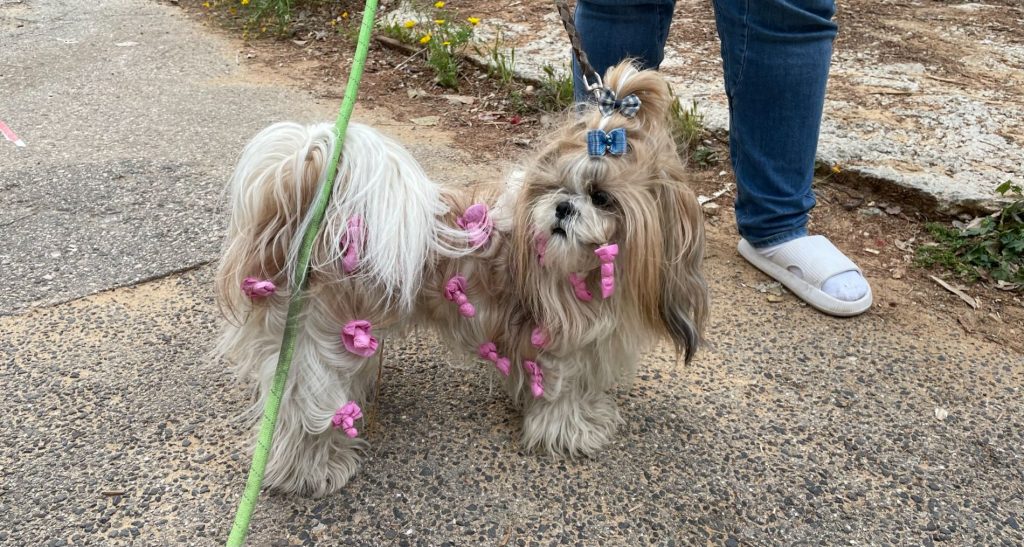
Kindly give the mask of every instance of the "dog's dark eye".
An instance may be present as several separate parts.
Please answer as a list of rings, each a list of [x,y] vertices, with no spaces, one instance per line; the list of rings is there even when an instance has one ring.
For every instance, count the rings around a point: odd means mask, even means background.
[[[590,196],[593,204],[598,207],[606,207],[612,204],[612,198],[608,193],[603,191],[598,190],[591,193]]]

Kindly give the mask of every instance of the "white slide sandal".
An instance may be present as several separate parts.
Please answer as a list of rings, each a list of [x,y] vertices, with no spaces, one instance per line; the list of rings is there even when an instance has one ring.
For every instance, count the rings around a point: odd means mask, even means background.
[[[873,299],[870,286],[862,297],[854,301],[841,300],[822,291],[821,288],[825,281],[838,274],[855,270],[863,276],[863,272],[824,236],[817,235],[795,239],[780,246],[770,258],[763,256],[743,238],[739,242],[738,251],[745,259],[766,274],[781,283],[801,299],[819,311],[836,317],[849,317],[858,315],[870,308]],[[795,268],[799,274],[790,269]]]

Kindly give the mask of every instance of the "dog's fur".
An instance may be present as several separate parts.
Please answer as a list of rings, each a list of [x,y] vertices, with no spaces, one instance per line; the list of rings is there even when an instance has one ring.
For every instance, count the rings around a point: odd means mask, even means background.
[[[356,472],[364,442],[330,429],[334,411],[349,400],[367,403],[377,371],[377,360],[348,353],[338,339],[341,327],[355,318],[373,322],[375,337],[393,336],[413,324],[433,327],[451,347],[475,357],[480,344],[491,340],[512,363],[510,377],[497,376],[523,414],[522,445],[568,456],[594,454],[609,442],[622,420],[609,390],[616,382],[632,380],[641,351],[666,334],[689,361],[698,345],[708,310],[708,294],[701,271],[704,237],[702,212],[684,174],[667,121],[672,97],[662,76],[624,63],[609,70],[604,83],[620,98],[634,92],[643,102],[636,117],[603,116],[594,109],[570,117],[533,156],[521,178],[510,181],[500,195],[485,196],[495,227],[488,244],[475,249],[454,219],[469,206],[471,197],[433,183],[403,147],[366,126],[351,124],[323,227],[317,237],[291,372],[284,395],[265,482],[278,490],[317,496],[337,490]],[[279,287],[290,288],[307,217],[337,144],[331,126],[278,123],[262,131],[246,146],[230,184],[232,215],[217,279],[218,299],[229,318],[217,351],[257,385],[254,417],[267,401],[290,301],[287,289],[255,302],[244,296],[238,287],[247,275],[271,280]],[[626,128],[630,150],[622,156],[589,157],[586,145],[587,130]],[[347,275],[342,269],[342,235],[353,216],[362,216],[367,232],[357,271]],[[616,291],[608,300],[599,297],[596,246],[617,242]],[[467,277],[467,296],[478,312],[467,319],[443,296],[445,284],[457,272]],[[543,367],[544,395],[534,399],[521,361],[534,359]],[[595,299],[587,303],[577,299],[567,277],[573,272],[585,275]],[[551,342],[541,351],[531,344],[531,330],[545,326]],[[538,260],[537,237],[549,239],[543,261]],[[558,220],[556,205],[568,201],[572,213]]]

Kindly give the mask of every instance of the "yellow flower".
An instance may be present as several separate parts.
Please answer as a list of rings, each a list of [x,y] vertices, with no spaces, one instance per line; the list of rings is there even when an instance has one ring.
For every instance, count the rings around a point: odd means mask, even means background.
[[[445,20],[443,19],[438,19],[433,21],[438,25],[443,25],[445,22]]]
[[[445,6],[445,2],[443,1],[439,1],[434,4],[435,9],[436,8],[442,8]]]
[[[336,26],[337,25],[337,21],[335,20],[331,20],[329,24],[332,26]]]
[[[349,13],[346,11],[341,14],[341,18],[344,19],[348,19],[349,17]]]
[[[404,22],[404,27],[408,29],[413,28],[416,24],[416,22],[412,20],[408,20]]]
[[[425,44],[429,43],[432,37],[430,34],[425,34],[419,41],[420,44]]]
[[[839,165],[837,164],[835,165],[833,165],[831,169],[832,173],[836,173],[837,174],[841,172],[841,169]]]
[[[250,0],[241,0],[241,5],[243,5],[244,6],[249,4],[250,2]]]
[[[446,41],[441,44],[445,46],[450,46],[451,44],[451,42],[450,41]]]
[[[467,20],[470,24],[475,25],[477,25],[480,21],[480,19],[475,17],[468,17]]]
[[[205,2],[202,4],[204,8],[210,8],[211,6],[210,2]]]

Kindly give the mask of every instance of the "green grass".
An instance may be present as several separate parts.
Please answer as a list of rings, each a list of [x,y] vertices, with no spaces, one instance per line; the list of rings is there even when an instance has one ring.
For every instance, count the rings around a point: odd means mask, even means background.
[[[706,132],[704,126],[704,116],[699,110],[696,100],[692,101],[689,107],[684,108],[679,100],[675,100],[672,105],[669,114],[673,137],[676,143],[677,152],[682,158],[687,158],[691,164],[701,168],[705,168],[715,165],[721,161],[718,151],[714,148],[702,145],[702,140]]]
[[[1014,199],[997,212],[974,220],[962,229],[938,223],[927,223],[926,229],[934,241],[930,244],[919,247],[916,252],[915,260],[918,265],[930,268],[938,267],[949,271],[965,281],[991,280],[1024,286],[1024,197],[1021,186],[1008,180],[996,188],[997,193]]]
[[[560,72],[550,65],[546,64],[542,66],[544,74],[541,80],[541,84],[537,94],[538,105],[541,110],[552,112],[564,111],[574,104],[573,82],[571,71],[568,67],[564,67]]]
[[[247,28],[251,30],[264,28],[270,25],[275,26],[278,33],[284,33],[292,19],[293,11],[300,7],[325,4],[329,0],[252,0],[247,4],[243,5],[239,0],[238,5],[248,16]]]
[[[426,56],[426,63],[434,72],[436,81],[440,86],[451,89],[458,89],[461,72],[462,58],[459,52],[471,41],[474,29],[473,23],[454,21],[451,13],[443,9],[443,4],[437,3],[428,8],[417,8],[418,15],[416,20],[396,22],[381,27],[381,31],[387,36],[407,44],[423,46]]]
[[[505,48],[499,29],[495,39],[494,43],[483,48],[477,47],[475,49],[476,53],[487,60],[487,69],[488,75],[497,80],[505,87],[510,86],[514,80],[515,74],[516,56],[516,52],[515,48]]]

